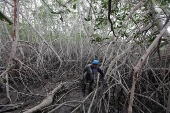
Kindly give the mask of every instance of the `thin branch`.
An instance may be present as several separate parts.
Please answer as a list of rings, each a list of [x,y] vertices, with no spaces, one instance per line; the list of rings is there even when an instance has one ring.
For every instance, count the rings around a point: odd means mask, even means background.
[[[108,0],[108,19],[111,25],[111,31],[112,31],[114,36],[117,37],[115,34],[113,27],[113,24],[110,17],[111,13],[111,1],[113,0]]]

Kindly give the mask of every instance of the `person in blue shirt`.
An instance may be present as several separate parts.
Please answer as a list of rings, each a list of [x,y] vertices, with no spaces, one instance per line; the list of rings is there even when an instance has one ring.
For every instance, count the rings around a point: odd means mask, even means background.
[[[97,60],[93,60],[92,64],[88,64],[85,68],[83,72],[84,74],[83,79],[83,83],[82,90],[85,95],[86,85],[89,84],[88,91],[88,93],[92,92],[94,89],[95,85],[97,81],[97,74],[100,73],[100,77],[99,77],[103,84],[105,83],[104,77],[104,73],[103,72],[99,67],[99,61]]]

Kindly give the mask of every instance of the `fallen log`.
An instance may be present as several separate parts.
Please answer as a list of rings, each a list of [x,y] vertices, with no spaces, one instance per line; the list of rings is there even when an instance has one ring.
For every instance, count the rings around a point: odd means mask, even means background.
[[[22,112],[25,113],[32,113],[40,110],[45,107],[50,105],[52,103],[53,99],[54,96],[57,91],[61,89],[64,84],[65,83],[60,83],[54,90],[50,92],[46,98],[39,104],[36,106],[32,108],[27,110],[28,111]]]

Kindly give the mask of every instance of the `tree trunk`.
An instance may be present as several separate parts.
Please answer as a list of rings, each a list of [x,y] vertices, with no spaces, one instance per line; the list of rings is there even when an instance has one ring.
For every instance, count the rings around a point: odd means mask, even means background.
[[[18,37],[19,37],[18,32],[18,30],[19,26],[18,28],[19,16],[19,1],[18,0],[14,0],[14,30],[12,44],[11,51],[9,59],[7,66],[7,67],[6,71],[7,69],[5,76],[6,74],[6,82],[7,80],[6,84],[6,88],[7,96],[11,103],[10,93],[9,95],[9,90],[8,75],[8,71],[12,65],[13,62],[12,61],[13,58],[15,57],[17,45]]]
[[[149,55],[154,47],[156,46],[158,42],[165,32],[166,31],[169,24],[169,22],[161,31],[160,33],[155,39],[146,51],[142,56],[135,67],[132,69],[134,69],[133,78],[132,86],[131,90],[130,94],[131,92],[130,97],[128,111],[128,113],[132,113],[132,109],[134,97],[135,86],[137,81],[138,77],[139,74],[141,69],[142,69],[142,67],[144,64],[146,59]]]

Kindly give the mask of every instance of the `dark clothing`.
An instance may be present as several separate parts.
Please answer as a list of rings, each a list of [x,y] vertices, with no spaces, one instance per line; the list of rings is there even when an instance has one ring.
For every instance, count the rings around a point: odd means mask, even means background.
[[[82,91],[84,94],[85,96],[85,90],[89,91],[88,92],[88,94],[92,92],[94,90],[95,84],[93,81],[85,83],[85,81],[82,81]],[[88,84],[88,85],[87,86],[87,84]],[[87,88],[87,89],[86,90],[86,88]]]
[[[104,79],[104,75],[103,71],[99,68],[94,68],[93,69],[92,64],[90,64],[86,66],[84,70],[85,78],[87,80],[93,81],[96,82],[95,80],[98,78],[96,78],[99,71],[100,75],[100,79]]]
[[[89,93],[92,92],[95,86],[95,84],[97,81],[97,75],[99,71],[100,74],[100,78],[98,79],[102,80],[103,83],[104,79],[104,75],[103,71],[99,68],[94,68],[93,69],[92,64],[88,64],[85,68],[83,72],[84,73],[83,82],[82,80],[83,86],[82,85],[82,90],[85,94],[86,86],[87,82],[89,84],[88,91]]]

